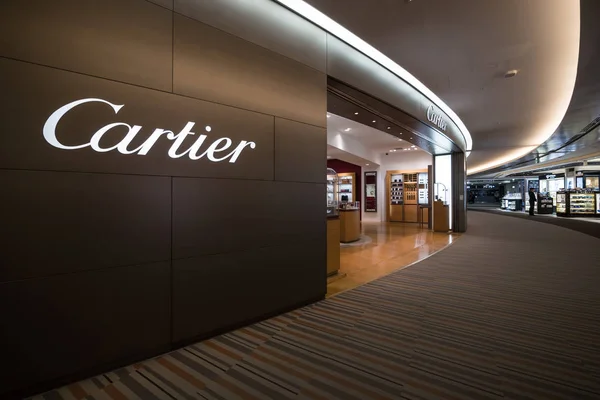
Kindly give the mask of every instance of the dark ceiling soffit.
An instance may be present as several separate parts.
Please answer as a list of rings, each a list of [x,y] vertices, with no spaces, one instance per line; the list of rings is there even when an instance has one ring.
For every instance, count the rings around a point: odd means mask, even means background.
[[[330,107],[332,102],[328,100],[328,111],[392,135],[411,143],[435,155],[446,154],[453,152],[463,152],[450,139],[413,116],[383,101],[369,95],[360,90],[328,76],[328,89],[329,93],[342,100],[349,106],[355,106],[351,108],[345,107],[341,102],[336,102],[336,110]],[[412,141],[404,135],[400,136],[395,132],[371,124],[359,115],[358,119],[354,112],[356,106],[370,113],[379,120],[384,120],[388,123],[394,125],[404,132],[412,134],[414,139]]]

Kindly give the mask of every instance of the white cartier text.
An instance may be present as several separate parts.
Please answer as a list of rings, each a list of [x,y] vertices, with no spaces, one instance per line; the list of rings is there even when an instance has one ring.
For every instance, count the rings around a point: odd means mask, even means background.
[[[58,123],[65,114],[81,104],[94,102],[108,104],[117,114],[124,105],[116,105],[105,100],[97,98],[86,98],[69,103],[56,110],[47,120],[43,128],[43,136],[48,143],[57,148],[67,150],[81,149],[89,146],[95,151],[101,153],[116,150],[120,153],[128,155],[133,154],[142,156],[147,155],[155,143],[163,136],[173,142],[168,152],[169,158],[178,158],[187,156],[194,161],[204,157],[213,162],[218,162],[226,160],[230,163],[235,163],[245,148],[256,149],[256,142],[241,140],[236,146],[232,147],[233,142],[230,138],[224,137],[215,140],[204,151],[200,151],[208,136],[203,134],[199,135],[195,142],[187,149],[180,149],[186,137],[195,135],[193,130],[195,122],[188,122],[177,134],[170,130],[156,128],[142,144],[132,149],[130,144],[143,128],[139,125],[132,125],[122,122],[111,123],[102,127],[95,132],[87,143],[75,145],[65,145],[59,141],[56,130]],[[105,134],[112,129],[117,127],[126,128],[126,133],[120,142],[110,147],[102,147],[100,141]],[[205,130],[210,131],[209,126]]]

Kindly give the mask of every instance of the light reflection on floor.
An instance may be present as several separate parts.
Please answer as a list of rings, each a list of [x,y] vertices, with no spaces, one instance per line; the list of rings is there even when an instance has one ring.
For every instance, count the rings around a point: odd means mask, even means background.
[[[381,277],[425,258],[451,244],[460,235],[454,234],[435,233],[414,223],[382,223],[362,222],[362,234],[368,236],[372,239],[371,243],[362,244],[357,246],[341,246],[341,259],[340,276],[329,279],[328,284],[327,297],[353,288]]]

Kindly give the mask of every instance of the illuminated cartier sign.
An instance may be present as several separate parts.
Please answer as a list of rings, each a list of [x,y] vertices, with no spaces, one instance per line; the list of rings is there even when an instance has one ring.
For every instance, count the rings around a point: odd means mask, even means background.
[[[164,135],[173,142],[168,152],[168,156],[172,158],[179,158],[186,155],[194,161],[204,157],[213,162],[220,162],[228,159],[229,163],[235,163],[245,147],[256,148],[256,142],[242,140],[229,152],[219,157],[219,153],[229,150],[233,143],[231,139],[226,137],[219,138],[213,142],[202,153],[200,149],[208,137],[203,134],[198,136],[197,140],[187,150],[179,150],[186,137],[196,135],[192,132],[195,122],[188,122],[179,133],[164,129],[156,128],[138,148],[129,149],[130,144],[142,129],[140,125],[132,125],[122,122],[111,123],[100,128],[92,135],[89,142],[77,145],[66,145],[61,143],[57,137],[56,127],[62,117],[73,108],[85,103],[103,103],[110,106],[116,115],[124,105],[116,105],[102,99],[94,98],[86,98],[69,103],[56,110],[47,120],[43,128],[43,136],[48,143],[57,148],[67,150],[81,149],[89,146],[93,150],[100,153],[114,150],[127,155],[134,154],[142,156],[147,155],[155,143]],[[101,147],[100,141],[107,132],[116,127],[126,127],[128,131],[119,143],[110,147]],[[205,128],[207,132],[211,130],[210,125]]]
[[[446,122],[440,114],[435,114],[433,105],[430,105],[427,109],[427,119],[442,130],[442,131],[446,131],[447,124]]]

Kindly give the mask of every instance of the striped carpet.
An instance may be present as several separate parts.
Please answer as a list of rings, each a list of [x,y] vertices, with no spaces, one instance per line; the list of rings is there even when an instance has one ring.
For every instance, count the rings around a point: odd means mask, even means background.
[[[186,348],[41,395],[34,399],[323,399],[577,399],[600,399],[600,239],[555,226],[485,213],[469,213],[469,231],[450,247],[415,265],[363,286],[310,306]]]

